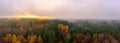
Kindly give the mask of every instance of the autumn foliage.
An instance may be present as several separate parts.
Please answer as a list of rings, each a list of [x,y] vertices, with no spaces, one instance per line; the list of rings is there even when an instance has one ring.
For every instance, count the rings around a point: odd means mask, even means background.
[[[28,19],[22,19],[18,20],[3,20],[1,21],[0,19],[0,43],[120,43],[120,23],[112,22],[114,21],[110,22],[109,20],[109,22],[101,21],[103,22],[97,21],[98,22],[94,21],[95,22],[87,21],[82,21],[70,22],[63,20],[44,20]]]

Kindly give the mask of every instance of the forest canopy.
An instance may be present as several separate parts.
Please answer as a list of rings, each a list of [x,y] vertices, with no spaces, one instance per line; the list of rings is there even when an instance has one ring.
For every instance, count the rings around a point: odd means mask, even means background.
[[[30,19],[0,19],[0,42],[3,43],[120,43],[119,40],[120,42],[120,21],[118,20],[46,20]]]

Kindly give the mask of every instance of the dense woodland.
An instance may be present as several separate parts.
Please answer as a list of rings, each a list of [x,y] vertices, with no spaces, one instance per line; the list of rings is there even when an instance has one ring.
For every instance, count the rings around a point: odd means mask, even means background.
[[[118,20],[46,20],[30,19],[0,19],[0,43],[120,43],[120,21]]]

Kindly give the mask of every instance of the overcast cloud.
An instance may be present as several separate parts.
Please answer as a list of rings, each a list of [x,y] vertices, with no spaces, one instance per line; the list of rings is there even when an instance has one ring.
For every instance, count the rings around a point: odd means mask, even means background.
[[[17,15],[21,15],[25,13],[31,13],[35,15],[42,16],[48,16],[60,18],[71,19],[120,19],[120,0],[0,0],[0,17],[11,16]]]

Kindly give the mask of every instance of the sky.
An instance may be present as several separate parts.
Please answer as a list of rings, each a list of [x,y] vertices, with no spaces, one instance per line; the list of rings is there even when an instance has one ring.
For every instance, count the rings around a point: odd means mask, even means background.
[[[13,17],[11,16],[22,15],[26,15],[30,14],[40,16],[47,16],[63,19],[120,19],[120,0],[0,0],[0,17],[7,17],[9,16]]]

